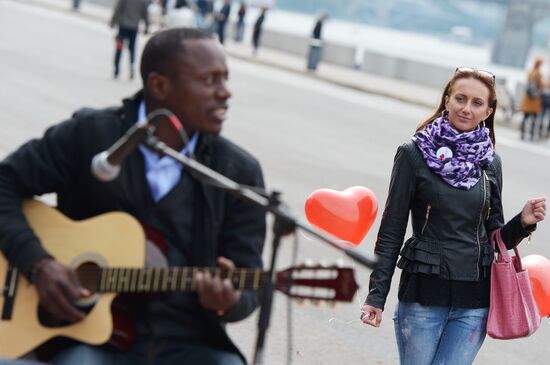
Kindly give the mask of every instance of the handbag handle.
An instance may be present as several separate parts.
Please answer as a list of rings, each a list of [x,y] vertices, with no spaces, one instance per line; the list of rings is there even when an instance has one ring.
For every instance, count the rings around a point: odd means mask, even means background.
[[[490,237],[490,243],[495,251],[496,261],[498,261],[498,255],[507,263],[511,262],[511,258],[501,236],[501,229],[499,228],[492,231]],[[517,246],[513,248],[516,258],[519,271],[523,271],[521,259]],[[495,246],[498,245],[499,252],[497,254]]]

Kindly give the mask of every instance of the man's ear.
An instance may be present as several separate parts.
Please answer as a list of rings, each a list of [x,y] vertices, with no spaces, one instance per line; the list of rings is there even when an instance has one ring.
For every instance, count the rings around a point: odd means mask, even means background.
[[[161,102],[165,101],[170,92],[171,84],[169,78],[156,72],[152,72],[148,75],[145,86],[148,94],[153,100]]]

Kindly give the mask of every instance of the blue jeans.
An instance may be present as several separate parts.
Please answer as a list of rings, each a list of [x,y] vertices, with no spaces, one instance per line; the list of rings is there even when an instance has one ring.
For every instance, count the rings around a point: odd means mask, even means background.
[[[322,48],[320,46],[316,46],[312,45],[309,50],[308,56],[307,67],[308,70],[316,70],[319,62],[321,58],[321,52]]]
[[[488,308],[474,309],[447,307],[424,306],[417,303],[398,302],[394,317],[395,330],[401,365],[441,365],[445,364],[462,365],[472,364],[486,336],[486,327],[488,312]]]
[[[158,341],[139,339],[130,351],[126,352],[113,351],[108,349],[86,345],[78,345],[63,351],[54,358],[51,363],[55,365],[145,365],[151,364],[166,365],[246,365],[238,354],[214,349],[201,344],[194,343],[189,345],[180,339],[162,340],[156,340]]]
[[[245,28],[244,20],[238,20],[238,21],[235,26],[235,30],[234,39],[236,42],[240,42],[243,40],[244,32],[244,26]]]

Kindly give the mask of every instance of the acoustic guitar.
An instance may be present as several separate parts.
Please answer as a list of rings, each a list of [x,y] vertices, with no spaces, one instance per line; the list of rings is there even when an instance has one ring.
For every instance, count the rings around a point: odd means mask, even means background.
[[[98,345],[106,343],[116,334],[121,332],[117,327],[117,318],[112,316],[112,302],[119,293],[137,294],[156,293],[169,293],[195,290],[195,277],[198,272],[208,272],[222,278],[229,278],[237,289],[260,289],[271,280],[267,274],[259,269],[247,269],[223,270],[218,268],[184,267],[143,267],[146,260],[146,239],[143,228],[137,220],[128,214],[120,212],[112,212],[81,221],[72,221],[57,210],[35,200],[28,200],[23,203],[23,211],[30,225],[46,249],[59,261],[75,269],[81,282],[92,294],[77,304],[86,309],[87,315],[82,321],[72,324],[57,323],[48,319],[48,315],[41,309],[35,288],[13,267],[0,254],[0,284],[5,283],[0,296],[0,358],[17,358],[33,350],[48,340],[60,336],[89,344]],[[274,279],[274,288],[294,298],[334,302],[350,302],[358,288],[352,268],[332,266],[324,267],[318,265],[313,267],[299,266],[277,272]]]

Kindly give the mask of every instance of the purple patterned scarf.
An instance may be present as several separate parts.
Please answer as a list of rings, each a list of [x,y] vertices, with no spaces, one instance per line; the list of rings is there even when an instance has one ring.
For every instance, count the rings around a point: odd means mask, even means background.
[[[494,151],[488,128],[484,127],[477,128],[470,132],[461,132],[453,128],[449,122],[447,116],[436,119],[422,130],[415,133],[412,139],[419,148],[428,167],[435,173],[439,175],[450,185],[459,189],[468,190],[476,185],[482,174],[482,169],[486,167],[493,161]]]

